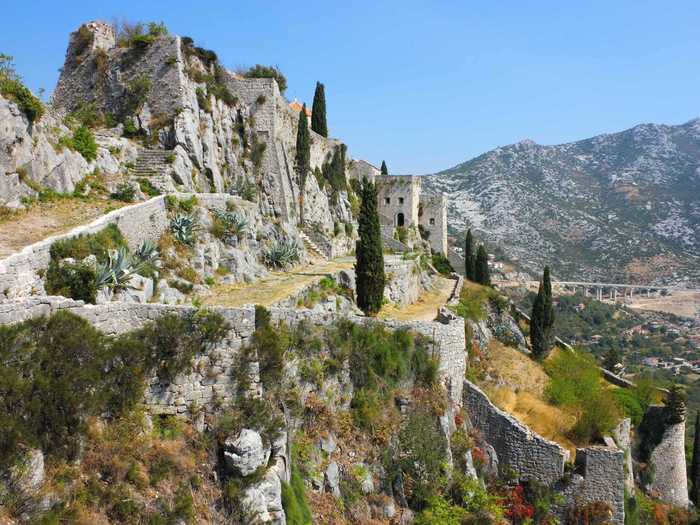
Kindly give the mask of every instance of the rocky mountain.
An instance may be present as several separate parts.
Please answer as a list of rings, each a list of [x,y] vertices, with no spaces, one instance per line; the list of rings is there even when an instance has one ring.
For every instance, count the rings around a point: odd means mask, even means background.
[[[700,118],[681,125],[642,124],[622,132],[602,135],[568,144],[544,146],[528,140],[495,149],[466,162],[428,177],[424,181],[430,189],[442,191],[449,196],[449,218],[451,233],[461,235],[467,225],[475,228],[484,239],[500,245],[509,256],[531,272],[538,273],[544,264],[551,264],[557,279],[597,279],[613,282],[700,282]]]

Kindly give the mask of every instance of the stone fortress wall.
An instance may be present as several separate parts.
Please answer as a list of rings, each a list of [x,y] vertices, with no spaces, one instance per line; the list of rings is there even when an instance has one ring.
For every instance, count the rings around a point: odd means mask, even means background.
[[[130,249],[138,248],[144,241],[157,242],[162,233],[168,228],[169,222],[164,196],[157,196],[147,201],[127,206],[110,212],[88,224],[77,227],[67,233],[49,237],[26,247],[20,251],[0,261],[0,291],[7,299],[45,293],[42,284],[42,277],[50,262],[50,247],[55,241],[98,232],[110,224],[114,224],[119,227]],[[246,208],[246,202],[235,196],[225,194],[174,194],[179,198],[184,199],[196,195],[200,205],[209,209],[225,210],[227,201],[237,202],[240,208]]]
[[[612,524],[624,525],[624,492],[625,482],[624,451],[615,446],[596,446],[576,449],[576,473],[569,480],[564,479],[565,464],[569,459],[569,452],[559,445],[538,435],[509,414],[494,406],[484,392],[466,379],[463,388],[464,407],[468,413],[470,424],[481,433],[484,440],[496,450],[501,473],[513,472],[518,479],[532,479],[550,486],[564,495],[565,502],[559,510],[562,517],[573,506],[580,507],[592,502],[603,501],[609,504],[612,510]]]
[[[236,391],[235,377],[241,366],[239,352],[250,340],[255,328],[255,312],[253,307],[231,308],[211,307],[212,311],[221,314],[230,324],[229,332],[222,342],[202,355],[196,357],[191,374],[178,376],[169,384],[162,384],[154,377],[146,393],[145,402],[154,414],[188,414],[193,406],[210,411],[215,408],[215,404],[232,400]],[[97,328],[108,334],[119,334],[140,328],[146,323],[167,314],[190,315],[198,310],[192,306],[171,306],[162,304],[112,303],[93,305],[61,297],[45,296],[24,298],[0,303],[0,325],[12,324],[44,315],[50,315],[60,310],[67,310],[87,320]],[[446,318],[439,322],[384,322],[389,329],[410,328],[433,339],[435,356],[440,360],[439,373],[454,405],[461,406],[462,398],[461,384],[465,371],[465,352],[464,323],[461,318]],[[302,321],[318,326],[328,326],[341,317],[334,313],[321,313],[303,309],[285,308],[271,308],[272,320],[293,326]],[[357,323],[382,322],[360,316],[348,315],[348,319]],[[257,369],[254,362],[248,372],[253,379],[253,389],[257,383]]]

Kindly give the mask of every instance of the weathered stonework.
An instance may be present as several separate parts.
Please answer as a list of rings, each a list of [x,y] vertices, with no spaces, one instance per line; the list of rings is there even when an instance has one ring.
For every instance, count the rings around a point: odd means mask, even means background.
[[[653,405],[648,408],[640,427],[638,434],[640,442],[639,447],[644,453],[642,460],[648,461],[651,476],[651,480],[645,488],[651,494],[668,503],[682,507],[687,507],[689,503],[685,455],[685,421],[673,424],[667,423],[668,415],[665,406]]]
[[[569,458],[569,453],[556,443],[545,439],[533,432],[510,415],[493,405],[484,392],[468,380],[464,380],[464,406],[467,410],[471,424],[482,433],[484,438],[497,451],[500,469],[510,469],[521,479],[533,479],[548,485],[558,481],[564,473],[564,464]]]
[[[615,447],[597,446],[577,449],[575,466],[576,472],[568,483],[557,489],[562,489],[562,493],[566,501],[562,514],[570,513],[576,508],[582,508],[589,504],[603,502],[610,507],[610,523],[614,525],[624,525],[624,497],[625,493],[624,452]]]

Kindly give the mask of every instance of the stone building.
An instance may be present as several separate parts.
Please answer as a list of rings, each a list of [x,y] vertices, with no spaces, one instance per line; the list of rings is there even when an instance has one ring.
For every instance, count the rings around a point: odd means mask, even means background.
[[[375,178],[378,188],[378,207],[383,234],[393,237],[398,228],[413,229],[429,242],[432,250],[445,254],[448,250],[447,239],[446,201],[444,194],[424,194],[422,190],[421,177],[415,176],[381,175]]]

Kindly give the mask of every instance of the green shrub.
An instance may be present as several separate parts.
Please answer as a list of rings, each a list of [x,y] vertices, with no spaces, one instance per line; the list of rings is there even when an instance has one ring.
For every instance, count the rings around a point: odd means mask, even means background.
[[[90,128],[94,128],[106,124],[106,117],[102,111],[97,106],[95,102],[86,103],[84,102],[74,111],[70,113],[69,118],[73,119],[83,126]]]
[[[257,187],[255,183],[243,177],[236,179],[233,188],[233,192],[238,195],[245,200],[252,202],[256,202],[257,198]]]
[[[290,484],[282,481],[282,502],[286,517],[288,525],[312,525],[312,516],[306,499],[303,479],[295,466],[293,466]]]
[[[431,498],[439,494],[444,488],[446,484],[446,453],[447,445],[445,436],[440,429],[438,419],[436,415],[423,406],[416,406],[409,415],[408,420],[399,431],[398,440],[387,451],[384,462],[386,471],[389,479],[394,479],[399,475],[411,482],[411,490],[407,497],[412,508],[423,508]]]
[[[573,430],[573,437],[581,442],[586,442],[601,438],[604,434],[608,432],[618,423],[620,415],[620,409],[614,394],[608,390],[603,389],[601,373],[593,356],[581,351],[572,352],[563,350],[545,363],[545,368],[551,379],[546,391],[547,395],[554,404],[566,407],[576,415],[577,420]]]
[[[71,258],[80,260],[92,254],[96,256],[99,262],[108,260],[108,251],[122,247],[127,247],[126,242],[119,228],[115,224],[110,224],[100,231],[94,234],[85,234],[70,238],[56,241],[51,245],[50,252],[51,259],[58,261],[65,258]]]
[[[428,498],[425,508],[416,517],[413,525],[463,525],[466,521],[468,517],[467,511],[460,507],[453,504],[443,497],[435,495]]]
[[[227,410],[219,420],[216,432],[218,437],[221,442],[231,435],[237,435],[244,428],[255,430],[260,434],[267,447],[281,436],[284,426],[284,418],[274,402],[266,398],[239,397]]]
[[[151,79],[145,74],[134,78],[128,83],[124,99],[125,103],[123,110],[124,117],[137,114],[141,109],[145,103],[151,90],[152,84]],[[127,134],[127,126],[130,121],[135,130],[136,126],[130,118],[126,118],[125,123],[125,134]]]
[[[126,202],[133,202],[135,198],[136,194],[136,190],[130,183],[124,182],[119,185],[114,192],[110,194],[110,198],[121,201]]]
[[[161,193],[151,182],[151,181],[146,178],[139,178],[138,181],[140,190],[146,195],[153,197],[160,195]]]
[[[84,264],[79,263],[75,264],[63,263],[61,264],[52,259],[47,270],[45,281],[45,287],[48,294],[72,298],[94,304],[97,291],[95,270]]]
[[[209,97],[202,88],[198,87],[196,89],[196,95],[198,103],[199,108],[208,113],[211,113],[212,111],[211,101],[210,101]]]
[[[284,93],[287,87],[287,79],[276,66],[266,66],[258,64],[243,72],[243,76],[247,78],[271,78],[275,79],[278,85],[280,92]]]
[[[457,305],[450,307],[457,315],[473,321],[480,321],[486,318],[488,311],[488,306],[492,305],[503,308],[508,304],[506,299],[502,299],[499,293],[492,288],[483,286],[474,285],[464,286],[460,295],[460,299]]]
[[[81,126],[76,129],[73,135],[72,141],[74,149],[78,152],[88,161],[96,160],[97,155],[97,145],[91,131],[86,126]]]
[[[449,260],[443,253],[439,252],[432,252],[432,265],[440,274],[445,275],[449,275],[454,272],[454,270]]]
[[[13,62],[13,57],[4,54],[0,54],[0,94],[17,105],[31,123],[40,119],[44,113],[44,107],[40,100],[34,96],[28,88],[22,83],[21,79],[15,70]]]

